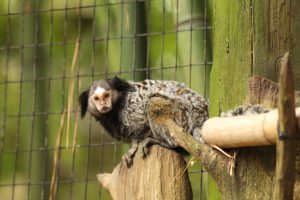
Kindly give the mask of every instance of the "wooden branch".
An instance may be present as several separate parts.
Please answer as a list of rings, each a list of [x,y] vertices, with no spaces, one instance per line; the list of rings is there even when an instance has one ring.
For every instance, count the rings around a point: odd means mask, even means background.
[[[172,120],[166,120],[164,123],[168,130],[171,136],[177,144],[183,148],[187,151],[192,155],[201,160],[203,166],[212,176],[217,182],[218,186],[222,193],[228,189],[230,184],[225,182],[224,180],[230,180],[231,178],[228,168],[230,164],[231,160],[223,154],[215,150],[209,146],[196,140],[190,135],[188,134]]]
[[[280,75],[279,80],[279,100],[278,104],[279,116],[279,128],[280,134],[287,139],[281,140],[278,137],[277,145],[276,176],[276,180],[273,197],[274,200],[293,200],[293,191],[295,179],[295,164],[297,143],[295,139],[297,135],[297,123],[294,108],[295,107],[293,77],[291,69],[289,65],[289,56],[287,52],[282,60]]]

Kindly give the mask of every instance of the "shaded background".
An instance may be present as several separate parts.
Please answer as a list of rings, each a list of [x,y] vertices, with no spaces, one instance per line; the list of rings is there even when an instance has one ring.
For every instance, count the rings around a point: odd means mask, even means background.
[[[147,78],[154,79],[176,80],[185,83],[194,90],[207,97],[210,68],[212,63],[211,56],[211,2],[206,0],[64,0],[1,0],[0,5],[0,195],[1,199],[109,199],[109,195],[99,187],[96,178],[97,173],[110,172],[128,149],[129,145],[118,142],[109,137],[89,115],[82,121],[78,115],[77,98],[81,91],[87,88],[93,80],[113,77],[118,74],[121,78],[139,81]],[[194,192],[194,199],[218,199],[218,192],[198,162],[188,168]]]

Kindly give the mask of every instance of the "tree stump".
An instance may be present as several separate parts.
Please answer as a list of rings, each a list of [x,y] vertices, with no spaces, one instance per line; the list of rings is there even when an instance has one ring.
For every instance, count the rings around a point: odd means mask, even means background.
[[[111,174],[107,173],[96,175],[102,187],[106,189],[114,200],[133,200],[137,199],[150,200],[162,200],[166,199],[170,200],[174,199],[183,200],[192,200],[192,191],[186,168],[186,163],[182,156],[175,151],[164,148],[157,145],[151,146],[149,155],[145,158],[139,155],[139,152],[135,155],[132,166],[128,168],[126,165],[125,161],[122,161],[116,166]]]

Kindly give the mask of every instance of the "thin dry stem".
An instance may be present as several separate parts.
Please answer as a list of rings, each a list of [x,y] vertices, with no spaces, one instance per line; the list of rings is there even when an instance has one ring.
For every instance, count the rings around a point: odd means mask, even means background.
[[[67,122],[66,139],[66,149],[68,149],[69,145],[69,139],[70,125],[71,113],[73,105],[73,98],[74,92],[75,80],[74,75],[75,67],[77,62],[78,56],[78,52],[80,43],[79,42],[79,38],[77,38],[76,45],[74,51],[72,62],[71,71],[71,77],[72,77],[69,81],[69,85],[68,102],[67,118]]]
[[[171,186],[175,181],[177,177],[179,177],[183,176],[183,175],[192,162],[195,160],[195,157],[194,157],[189,160],[189,161],[182,170],[179,170],[178,173],[177,172],[174,178],[173,178],[168,187],[172,187]]]
[[[65,118],[65,113],[66,111],[65,108],[61,116],[60,125],[57,135],[55,147],[53,161],[52,176],[51,180],[50,191],[49,200],[53,200],[53,198],[55,195],[57,188],[57,168],[58,164],[59,148],[61,140],[61,138],[63,131],[64,124]]]
[[[217,150],[223,154],[227,157],[231,159],[234,157],[232,156],[216,145],[212,144],[206,144],[213,148]]]
[[[78,127],[79,111],[79,107],[77,104],[76,109],[75,123],[74,127],[73,138],[72,150],[72,154],[74,154],[77,142],[78,133],[77,129],[78,131]]]

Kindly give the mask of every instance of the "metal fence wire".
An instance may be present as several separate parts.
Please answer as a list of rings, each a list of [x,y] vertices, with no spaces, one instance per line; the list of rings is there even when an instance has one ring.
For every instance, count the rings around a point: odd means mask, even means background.
[[[147,78],[175,80],[185,83],[196,91],[206,96],[208,92],[208,79],[211,63],[210,41],[211,29],[208,18],[208,2],[204,0],[55,0],[43,1],[38,0],[1,0],[0,6],[0,199],[6,200],[39,199],[110,199],[109,195],[98,185],[96,174],[103,172],[110,172],[130,146],[111,139],[91,117],[80,120],[77,98],[80,92],[91,84],[93,80],[109,78],[117,75],[125,79],[139,81]],[[194,199],[207,199],[208,180],[199,163],[188,168],[194,192]]]

